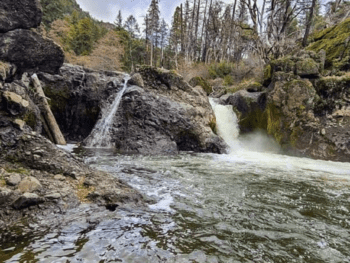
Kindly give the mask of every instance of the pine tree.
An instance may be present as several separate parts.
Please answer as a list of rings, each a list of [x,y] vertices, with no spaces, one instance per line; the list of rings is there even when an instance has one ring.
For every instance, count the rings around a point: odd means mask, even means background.
[[[140,33],[140,30],[137,22],[134,16],[132,15],[130,15],[125,22],[124,25],[125,30],[127,30],[130,34],[132,38],[138,38]]]
[[[117,27],[119,29],[121,29],[123,24],[123,22],[121,10],[119,10],[118,14],[114,23]]]
[[[160,17],[159,4],[158,0],[152,0],[148,10],[146,18],[147,18],[148,36],[150,38],[151,42],[151,58],[150,65],[153,66],[154,46],[155,44],[156,48],[159,40],[159,33]]]

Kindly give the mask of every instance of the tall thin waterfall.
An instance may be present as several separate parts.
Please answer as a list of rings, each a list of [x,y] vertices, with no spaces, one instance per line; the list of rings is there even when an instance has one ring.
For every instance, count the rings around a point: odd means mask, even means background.
[[[112,148],[113,146],[111,143],[111,130],[113,123],[113,118],[117,111],[123,95],[127,87],[127,83],[131,76],[127,75],[124,78],[124,85],[121,91],[119,91],[111,105],[102,111],[102,117],[96,124],[94,128],[91,133],[87,139],[87,147],[102,148]]]

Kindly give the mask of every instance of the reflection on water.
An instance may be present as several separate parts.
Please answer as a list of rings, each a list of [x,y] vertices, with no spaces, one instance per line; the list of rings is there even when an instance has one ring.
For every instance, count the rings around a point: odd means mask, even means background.
[[[60,229],[52,231],[40,239],[32,242],[23,252],[19,253],[6,262],[18,262],[30,251],[39,262],[350,262],[350,164],[319,161],[271,154],[242,151],[228,155],[200,154],[184,153],[172,156],[155,156],[119,155],[111,151],[101,150],[96,152],[86,152],[86,159],[93,167],[113,173],[140,191],[149,202],[145,208],[124,208],[112,212],[87,206],[83,206],[67,214],[67,219]]]

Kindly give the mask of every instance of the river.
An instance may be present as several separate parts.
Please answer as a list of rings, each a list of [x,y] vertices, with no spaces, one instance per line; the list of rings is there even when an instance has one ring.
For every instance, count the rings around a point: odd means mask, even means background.
[[[225,155],[192,153],[181,153],[177,155],[163,156],[121,155],[109,149],[85,149],[86,162],[98,169],[106,171],[125,181],[142,193],[146,201],[145,207],[122,207],[114,211],[108,211],[85,205],[68,213],[69,220],[59,229],[52,230],[30,242],[23,251],[15,255],[5,262],[22,262],[29,257],[34,262],[208,262],[350,262],[350,163],[341,163],[308,159],[281,155],[277,146],[265,135],[259,134],[239,138],[237,133],[233,138],[225,138],[232,151]],[[222,137],[227,121],[223,121],[221,127],[219,116],[218,127]],[[237,125],[234,123],[226,129],[234,130]],[[232,117],[223,114],[231,122]],[[226,110],[220,107],[215,112]]]

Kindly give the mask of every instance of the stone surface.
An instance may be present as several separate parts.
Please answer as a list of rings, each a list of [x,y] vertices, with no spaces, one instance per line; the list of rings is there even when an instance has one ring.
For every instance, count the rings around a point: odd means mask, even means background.
[[[14,124],[18,126],[17,127],[21,130],[23,130],[25,125],[25,122],[23,120],[17,119],[15,121],[14,119]]]
[[[144,88],[144,82],[141,75],[142,74],[136,73],[134,74],[133,74],[131,78],[128,82],[128,84],[133,85],[134,85]]]
[[[215,123],[215,117],[205,92],[201,87],[192,87],[179,75],[173,72],[149,67],[144,67],[139,71],[144,81],[145,89],[135,86],[128,87],[124,94],[119,108],[114,119],[114,125],[112,131],[115,147],[122,152],[149,153],[163,153],[170,154],[179,151],[212,152],[221,153],[225,151],[226,144],[216,135],[213,132],[210,125]],[[90,138],[85,141],[88,142]]]
[[[64,181],[66,180],[66,177],[60,174],[58,174],[54,176],[54,178],[55,180]]]
[[[42,83],[45,95],[51,99],[51,109],[66,139],[74,141],[81,141],[89,135],[93,128],[99,116],[103,102],[107,100],[112,94],[116,94],[123,86],[123,81],[124,73],[97,71],[90,70],[79,66],[65,64],[61,67],[59,75],[54,75],[43,73],[37,74]]]
[[[247,101],[255,103],[254,100],[240,94],[222,96],[223,104],[230,97],[231,105],[235,105],[240,124],[248,122],[250,128],[255,129],[262,128],[272,135],[287,153],[320,159],[340,161],[350,161],[350,144],[348,131],[350,127],[350,95],[349,91],[350,79],[349,73],[345,73],[339,76],[320,77],[325,65],[325,51],[316,52],[302,50],[293,56],[285,57],[274,61],[265,68],[265,85],[269,85],[266,91],[266,106],[262,113],[258,115],[252,110]],[[244,132],[244,125],[240,125]],[[248,111],[248,115],[243,114]]]
[[[16,209],[21,209],[36,205],[45,201],[36,194],[32,193],[25,193],[13,203],[13,207]]]
[[[239,120],[239,125],[241,133],[244,133],[253,131],[256,129],[266,129],[267,125],[266,116],[266,111],[265,113],[266,106],[267,96],[265,92],[249,92],[246,90],[241,90],[233,94],[228,94],[221,97],[221,104],[226,105],[232,105],[235,112]]]
[[[9,113],[14,116],[21,115],[22,115],[26,112],[29,105],[29,102],[21,97],[21,96],[13,92],[7,91],[6,91],[2,93],[2,97],[4,98],[4,106]],[[1,91],[0,93],[1,95]]]
[[[19,174],[10,174],[8,178],[6,180],[7,185],[12,186],[17,186],[21,181],[21,175]]]
[[[314,60],[310,58],[306,58],[296,63],[296,74],[302,77],[318,77],[319,75],[319,64]]]
[[[201,87],[192,87],[180,76],[173,72],[147,68],[139,72],[144,82],[144,88],[136,86],[129,86],[124,95],[114,121],[113,142],[120,151],[129,152],[152,153],[172,153],[182,150],[224,152],[225,144],[213,132],[210,125],[215,124],[215,118],[206,94]],[[123,73],[95,71],[65,64],[61,69],[61,75],[39,74],[39,78],[42,82],[46,95],[52,99],[52,110],[63,132],[70,140],[82,140],[89,135],[98,119],[103,108],[108,107],[123,86]]]
[[[42,12],[40,2],[39,0],[23,0],[19,1],[7,0],[1,0],[0,5],[0,33],[4,33],[12,30],[21,28],[24,29],[28,29],[33,28],[39,26],[42,18]]]
[[[0,82],[3,81],[7,81],[15,75],[16,71],[16,67],[13,65],[9,63],[0,61]]]
[[[18,71],[23,72],[27,71],[32,72],[39,71],[51,73],[56,73],[63,63],[64,59],[64,54],[61,48],[52,41],[43,37],[37,33],[30,30],[21,29],[17,29],[0,35],[0,60],[2,60],[16,65]]]
[[[35,191],[41,188],[42,186],[40,182],[34,177],[32,177],[31,176],[23,179],[18,186],[18,190],[23,193],[28,192],[30,193]]]

